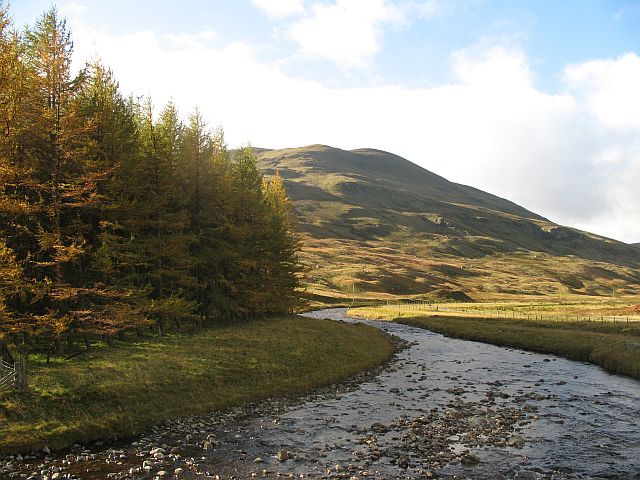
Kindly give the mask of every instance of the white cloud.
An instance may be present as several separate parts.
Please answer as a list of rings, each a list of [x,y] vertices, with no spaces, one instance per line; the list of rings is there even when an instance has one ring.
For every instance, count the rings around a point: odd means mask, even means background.
[[[242,42],[216,48],[197,36],[169,36],[146,32],[116,36],[76,23],[73,27],[78,55],[89,59],[97,49],[105,63],[112,67],[125,92],[153,95],[157,105],[173,98],[185,113],[198,104],[213,125],[222,124],[232,147],[250,141],[253,145],[276,148],[322,143],[342,148],[372,147],[394,152],[452,180],[469,184],[512,200],[556,221],[628,241],[640,241],[640,130],[637,93],[633,86],[640,84],[639,58],[634,54],[571,66],[565,70],[566,91],[554,96],[536,89],[526,57],[518,49],[494,47],[474,48],[452,54],[452,69],[457,76],[457,81],[431,88],[406,88],[395,86],[363,88],[330,88],[318,82],[288,76],[272,64],[262,63],[256,56],[258,52]]]
[[[253,0],[254,5],[263,11],[269,16],[275,18],[283,18],[304,12],[304,7],[301,0]]]
[[[77,15],[83,12],[87,9],[86,5],[79,2],[75,0],[71,0],[66,2],[61,5],[61,12],[64,14]]]
[[[404,17],[402,12],[397,6],[384,0],[338,0],[329,5],[318,3],[314,4],[311,14],[292,24],[289,34],[297,42],[302,54],[330,60],[345,68],[364,67],[369,65],[373,57],[381,49],[380,40],[382,24],[401,22]]]
[[[416,14],[421,18],[431,18],[440,16],[452,12],[456,7],[456,0],[411,0],[401,4],[402,8],[411,14]],[[469,2],[467,2],[467,7],[469,6]]]
[[[572,65],[566,68],[565,77],[570,87],[584,96],[588,107],[595,116],[605,125],[613,127],[640,129],[640,89],[638,83],[640,76],[640,58],[634,53],[628,53],[615,59],[599,60],[586,62],[578,65]]]

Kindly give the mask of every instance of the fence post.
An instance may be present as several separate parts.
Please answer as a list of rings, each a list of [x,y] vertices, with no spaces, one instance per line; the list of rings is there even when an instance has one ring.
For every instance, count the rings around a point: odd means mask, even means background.
[[[28,388],[27,379],[27,356],[28,355],[24,354],[19,356],[15,364],[16,376],[15,384],[15,388],[19,390],[25,390]]]

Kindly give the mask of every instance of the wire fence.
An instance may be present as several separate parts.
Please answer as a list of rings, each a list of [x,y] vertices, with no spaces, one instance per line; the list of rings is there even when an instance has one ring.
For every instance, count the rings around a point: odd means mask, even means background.
[[[513,308],[509,309],[497,309],[473,307],[466,307],[462,306],[458,307],[444,306],[435,302],[429,301],[402,301],[400,302],[387,302],[387,307],[398,308],[399,312],[406,311],[420,311],[432,313],[440,313],[438,312],[465,314],[463,316],[478,316],[487,318],[516,319],[535,321],[558,322],[598,322],[625,323],[640,322],[640,315],[617,316],[615,315],[597,315],[599,314],[588,315],[576,313],[568,313],[519,311]]]
[[[14,387],[16,383],[17,379],[17,373],[15,365],[8,363],[3,360],[0,360],[0,391],[7,391]]]

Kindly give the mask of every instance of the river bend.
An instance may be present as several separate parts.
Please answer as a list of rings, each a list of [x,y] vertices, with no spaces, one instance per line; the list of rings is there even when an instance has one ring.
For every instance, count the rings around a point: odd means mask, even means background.
[[[219,478],[286,477],[305,478],[486,478],[551,479],[640,478],[640,382],[609,374],[598,367],[555,357],[444,337],[419,328],[388,322],[366,321],[408,344],[380,374],[335,391],[324,391],[296,401],[273,400],[225,412],[184,419],[155,427],[142,437],[116,446],[81,448],[46,462],[34,458],[28,468],[33,478],[65,478],[177,478]],[[346,309],[330,309],[305,314],[311,318],[327,318],[351,322],[363,321],[345,317]]]

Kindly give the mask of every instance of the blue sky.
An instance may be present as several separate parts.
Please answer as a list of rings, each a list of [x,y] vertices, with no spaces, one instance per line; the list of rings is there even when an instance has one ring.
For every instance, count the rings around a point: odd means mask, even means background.
[[[255,145],[276,148],[321,142],[343,148],[373,147],[395,152],[437,173],[508,198],[556,221],[628,241],[640,240],[640,1],[540,0],[330,0],[136,1],[60,0],[57,8],[67,17],[74,34],[78,64],[97,55],[114,70],[124,92],[152,96],[158,105],[172,98],[186,115],[197,104],[213,126],[222,125],[232,146],[249,141]],[[18,0],[10,6],[16,25],[30,23],[52,3],[44,0]]]
[[[533,0],[525,1],[503,0],[442,1],[441,11],[420,19],[414,10],[402,23],[381,34],[384,40],[374,62],[364,71],[346,70],[325,59],[316,58],[287,63],[285,69],[292,74],[342,85],[394,83],[409,86],[431,86],[451,79],[448,63],[450,53],[483,42],[518,44],[532,60],[536,85],[550,92],[562,87],[557,78],[565,65],[593,59],[612,57],[624,52],[637,51],[640,45],[640,1],[616,0]],[[261,46],[263,58],[273,61],[283,61],[295,54],[297,46],[294,40],[276,32],[286,29],[289,18],[273,18],[250,1],[218,1],[195,0],[175,1],[87,0],[80,2],[60,2],[63,12],[65,5],[82,5],[84,19],[90,24],[115,34],[121,34],[143,30],[172,33],[216,32],[218,44],[240,41]],[[21,0],[12,4],[12,12],[18,25],[29,23],[52,4],[50,0]]]

